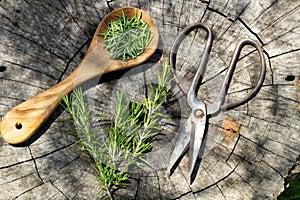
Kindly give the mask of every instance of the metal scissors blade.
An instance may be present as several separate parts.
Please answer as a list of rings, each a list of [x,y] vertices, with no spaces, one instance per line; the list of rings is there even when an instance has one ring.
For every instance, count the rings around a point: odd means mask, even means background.
[[[188,150],[191,138],[191,134],[190,131],[192,127],[191,120],[192,115],[190,115],[186,122],[184,127],[180,133],[176,143],[173,151],[171,155],[171,157],[168,168],[169,175],[171,175],[173,173],[174,169],[177,165],[177,163],[181,160],[183,156],[186,152]]]
[[[189,148],[189,156],[188,171],[190,178],[195,169],[196,162],[199,156],[199,152],[204,151],[204,145],[202,145],[204,137],[206,126],[206,106],[203,101],[202,106],[199,106],[191,112],[189,117],[186,122],[183,130],[180,134],[173,151],[171,157],[168,168],[168,173],[172,174],[177,164],[181,160],[183,156]]]
[[[176,38],[171,51],[170,58],[170,62],[171,66],[174,66],[176,62],[176,52],[178,51],[179,45],[184,38],[188,34],[193,30],[197,28],[203,28],[207,33],[207,40],[201,60],[191,86],[187,95],[188,104],[192,108],[192,112],[188,118],[187,123],[183,132],[181,133],[171,156],[170,164],[167,170],[172,174],[174,167],[186,152],[188,148],[190,149],[189,158],[189,172],[190,178],[193,171],[200,151],[206,124],[206,106],[204,101],[197,99],[197,91],[201,82],[206,69],[213,38],[211,29],[206,25],[202,23],[195,23],[186,27]]]
[[[202,145],[203,140],[206,127],[206,107],[204,103],[205,102],[201,102],[201,105],[196,107],[198,108],[192,110],[192,115],[191,119],[192,123],[191,136],[189,152],[189,159],[188,172],[190,176],[190,178],[193,172],[201,149],[203,149],[204,145]]]
[[[187,100],[192,111],[187,121],[183,131],[180,133],[179,138],[173,151],[168,169],[171,175],[173,169],[189,148],[189,157],[188,172],[191,179],[200,152],[204,153],[206,136],[205,134],[207,122],[207,114],[211,117],[218,114],[219,112],[235,108],[247,102],[257,94],[263,83],[266,72],[265,62],[262,49],[255,41],[248,39],[241,40],[238,44],[235,50],[229,67],[226,74],[218,96],[212,104],[207,104],[202,100],[197,98],[197,92],[199,88],[206,70],[206,66],[208,62],[209,55],[212,43],[212,32],[207,25],[200,23],[195,23],[186,27],[176,38],[172,47],[170,55],[170,65],[175,69],[176,61],[176,54],[182,41],[186,35],[196,28],[203,28],[208,34],[207,40],[201,59],[200,64],[198,68],[189,91],[187,93]],[[224,104],[229,86],[241,51],[245,45],[253,46],[258,51],[260,59],[260,76],[258,82],[250,92],[242,99],[233,103]]]

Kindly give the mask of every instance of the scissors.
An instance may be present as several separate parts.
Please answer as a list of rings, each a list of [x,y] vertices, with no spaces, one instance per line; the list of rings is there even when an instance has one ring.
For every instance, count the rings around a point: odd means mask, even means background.
[[[187,93],[187,100],[188,104],[191,109],[191,112],[188,118],[183,131],[180,133],[171,157],[168,169],[169,174],[171,175],[187,150],[189,149],[189,154],[188,171],[191,181],[192,179],[192,175],[195,169],[196,162],[200,152],[202,152],[205,147],[204,140],[206,134],[208,123],[207,124],[209,118],[217,115],[221,112],[235,108],[247,102],[255,96],[259,91],[265,78],[266,70],[265,62],[262,48],[254,40],[246,39],[240,41],[237,45],[232,58],[219,93],[214,102],[210,104],[204,100],[197,98],[197,93],[206,70],[213,39],[213,35],[211,30],[205,23],[198,23],[190,24],[179,33],[172,46],[170,56],[170,64],[173,69],[175,69],[176,61],[176,55],[180,45],[184,38],[192,31],[198,28],[204,29],[207,33],[207,38],[206,42],[199,66],[195,75],[192,83]],[[260,57],[260,75],[257,83],[253,90],[242,99],[234,103],[224,104],[229,86],[241,51],[246,45],[251,45],[257,50]]]

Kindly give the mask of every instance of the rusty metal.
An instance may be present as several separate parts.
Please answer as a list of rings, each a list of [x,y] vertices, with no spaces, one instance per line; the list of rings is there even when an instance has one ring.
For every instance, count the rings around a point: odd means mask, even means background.
[[[221,111],[224,111],[235,108],[247,102],[255,96],[259,92],[264,80],[266,72],[265,59],[264,61],[263,51],[259,45],[259,44],[252,40],[248,39],[241,40],[238,44],[235,50],[223,82],[219,93],[215,101],[211,104],[208,103],[201,99],[197,98],[197,94],[204,75],[205,73],[209,57],[213,39],[213,35],[211,29],[206,25],[202,23],[196,23],[189,25],[181,31],[173,43],[170,55],[170,64],[175,70],[176,62],[176,55],[180,45],[186,36],[195,29],[200,28],[207,32],[207,38],[206,42],[199,66],[195,75],[189,91],[187,93],[187,100],[189,105],[192,110],[183,130],[180,134],[170,159],[170,163],[168,169],[170,175],[172,174],[180,160],[189,148],[189,155],[188,174],[189,172],[191,183],[195,170],[196,162],[199,156],[199,152],[202,151],[205,146],[203,142],[205,138],[207,127],[207,120],[208,116],[212,117],[214,113],[217,114]],[[253,46],[258,51],[260,58],[260,76],[257,83],[251,92],[242,99],[234,103],[224,104],[229,86],[242,49],[247,45]]]

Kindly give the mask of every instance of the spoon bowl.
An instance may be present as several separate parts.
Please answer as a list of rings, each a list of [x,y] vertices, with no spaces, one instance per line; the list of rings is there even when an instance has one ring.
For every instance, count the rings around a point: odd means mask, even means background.
[[[141,64],[153,55],[158,45],[159,34],[156,25],[147,13],[137,8],[131,7],[122,7],[111,12],[102,19],[95,32],[92,40],[84,58],[75,70],[64,80],[45,91],[16,106],[4,116],[0,125],[0,131],[3,139],[10,144],[18,144],[27,141],[40,127],[49,117],[57,107],[61,101],[63,96],[68,94],[75,88],[86,81],[97,76],[110,72],[135,66]],[[152,39],[145,50],[143,54],[134,59],[124,61],[111,59],[109,51],[105,48],[104,37],[99,33],[104,33],[107,29],[111,20],[116,20],[122,15],[122,11],[126,17],[131,18],[141,13],[141,19],[149,24],[152,35]]]

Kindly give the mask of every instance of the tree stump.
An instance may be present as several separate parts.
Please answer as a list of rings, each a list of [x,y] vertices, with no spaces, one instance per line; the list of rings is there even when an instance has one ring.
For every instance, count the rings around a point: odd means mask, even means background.
[[[105,15],[114,9],[124,6],[136,6],[147,12],[154,20],[159,29],[160,39],[158,50],[149,61],[132,69],[100,77],[84,85],[86,95],[93,111],[110,115],[114,110],[115,90],[125,91],[132,99],[142,99],[147,91],[145,85],[156,80],[156,72],[162,68],[163,61],[167,61],[172,43],[179,32],[188,24],[201,21],[210,26],[214,34],[214,40],[204,83],[200,88],[200,95],[209,101],[213,101],[217,94],[237,42],[242,39],[249,38],[258,41],[263,48],[267,66],[267,74],[262,88],[256,97],[241,107],[222,113],[209,121],[209,134],[215,143],[202,159],[196,179],[190,186],[188,181],[186,156],[170,178],[167,173],[166,168],[177,137],[190,111],[187,105],[185,95],[175,83],[170,89],[175,92],[165,110],[172,118],[162,122],[163,134],[154,143],[154,148],[147,156],[153,167],[133,172],[128,188],[117,190],[114,194],[115,199],[275,199],[285,186],[284,180],[296,166],[300,153],[299,120],[300,112],[299,77],[300,73],[299,0],[279,1],[256,1],[252,0],[232,1],[209,1],[183,0],[124,1],[119,0],[101,1],[37,1],[2,0],[0,6],[0,116],[4,116],[13,107],[62,80],[72,72],[82,59],[97,25]],[[80,151],[76,144],[76,137],[66,133],[74,128],[69,124],[58,121],[69,117],[62,107],[58,109],[27,144],[11,146],[0,139],[0,199],[102,199],[97,193],[97,184],[89,158]],[[228,93],[228,101],[234,101],[244,96],[255,85],[258,72],[258,54],[250,48],[244,49]],[[205,40],[205,34],[201,31],[195,31],[188,36],[179,50],[177,58],[177,66],[187,84],[193,76],[198,65]]]

